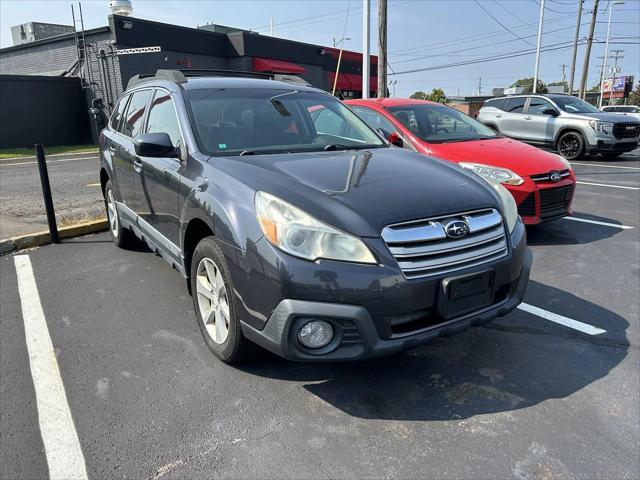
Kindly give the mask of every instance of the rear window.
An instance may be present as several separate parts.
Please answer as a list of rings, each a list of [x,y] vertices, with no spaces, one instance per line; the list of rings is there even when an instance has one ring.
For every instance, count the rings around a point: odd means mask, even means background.
[[[506,103],[504,109],[506,112],[515,113],[523,113],[524,107],[526,101],[526,97],[516,97],[514,98],[507,98]]]
[[[496,108],[500,110],[504,110],[505,100],[507,99],[503,98],[499,98],[497,99],[493,99],[485,101],[484,106],[485,107],[492,107]]]
[[[126,106],[129,95],[125,95],[127,96],[122,97],[118,103],[116,108],[113,113],[111,119],[110,124],[110,128],[117,131],[123,116],[124,110]]]

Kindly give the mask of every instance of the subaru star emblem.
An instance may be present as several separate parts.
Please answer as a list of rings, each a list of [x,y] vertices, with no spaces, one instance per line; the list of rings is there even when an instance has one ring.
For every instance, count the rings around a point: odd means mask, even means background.
[[[550,180],[554,182],[559,182],[561,179],[562,178],[560,173],[553,171],[555,172],[550,172],[549,177]]]
[[[469,227],[467,223],[461,220],[453,220],[446,224],[445,228],[445,232],[448,237],[451,238],[457,239],[461,238],[465,236],[470,232]]]

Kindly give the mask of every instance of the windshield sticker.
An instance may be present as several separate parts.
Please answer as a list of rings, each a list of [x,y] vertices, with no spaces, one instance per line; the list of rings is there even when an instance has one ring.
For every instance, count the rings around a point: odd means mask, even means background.
[[[221,149],[226,149],[227,147],[227,145],[223,143],[219,143],[221,144],[218,144],[218,148]]]

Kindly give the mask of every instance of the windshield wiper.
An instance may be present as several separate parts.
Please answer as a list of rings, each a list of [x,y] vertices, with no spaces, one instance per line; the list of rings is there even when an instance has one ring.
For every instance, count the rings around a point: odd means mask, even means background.
[[[323,150],[328,151],[343,150],[347,150],[352,148],[354,147],[350,147],[340,144],[329,144],[325,146],[324,145]]]

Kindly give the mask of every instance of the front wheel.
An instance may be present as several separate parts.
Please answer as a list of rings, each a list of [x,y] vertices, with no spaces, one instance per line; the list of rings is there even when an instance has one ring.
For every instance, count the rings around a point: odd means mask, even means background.
[[[557,149],[561,156],[568,160],[574,160],[579,158],[585,153],[585,143],[581,134],[577,132],[569,132],[562,134],[557,143]]]
[[[233,287],[226,260],[214,237],[210,236],[201,240],[196,247],[192,257],[190,277],[192,295],[199,327],[209,348],[218,358],[227,363],[237,362],[246,359],[249,354],[249,348],[248,341],[244,338],[236,311],[236,307]]]

